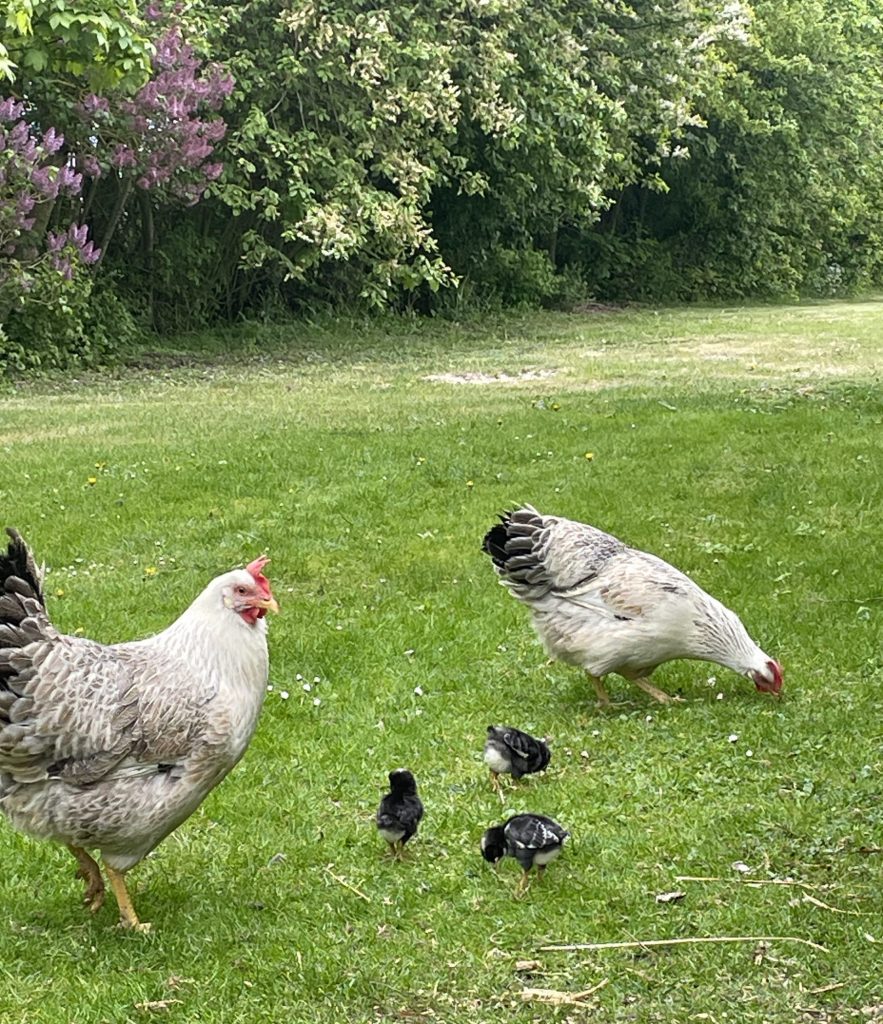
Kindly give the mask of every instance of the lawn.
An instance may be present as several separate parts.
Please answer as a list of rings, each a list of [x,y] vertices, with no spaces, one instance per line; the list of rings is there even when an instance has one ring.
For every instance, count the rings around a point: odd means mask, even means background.
[[[881,513],[883,301],[755,308],[610,311],[511,317],[469,326],[400,322],[240,329],[241,356],[225,355],[225,336],[184,339],[118,373],[10,387],[0,398],[2,518],[22,531],[46,567],[50,614],[59,628],[109,642],[149,634],[169,623],[212,577],[265,551],[281,614],[271,622],[271,687],[257,733],[243,762],[198,812],[128,877],[137,909],[155,928],[147,937],[117,931],[112,898],[94,919],[82,908],[69,854],[0,827],[3,1024],[339,1022],[797,1022],[883,1021],[883,742]],[[729,671],[693,661],[664,665],[653,681],[685,702],[662,707],[616,676],[608,680],[615,707],[603,712],[578,670],[547,663],[523,610],[497,584],[480,540],[499,510],[521,501],[602,527],[671,561],[738,612],[758,643],[785,666],[783,699],[772,699]],[[562,856],[520,901],[512,897],[520,871],[509,859],[495,873],[478,855],[481,831],[519,809],[551,814],[573,833]],[[494,796],[480,754],[488,723],[509,723],[554,740],[550,770]],[[412,768],[428,810],[403,864],[388,858],[372,822],[390,768]],[[559,951],[549,945],[744,936],[755,941]],[[541,988],[563,994],[552,1005],[538,1000]]]

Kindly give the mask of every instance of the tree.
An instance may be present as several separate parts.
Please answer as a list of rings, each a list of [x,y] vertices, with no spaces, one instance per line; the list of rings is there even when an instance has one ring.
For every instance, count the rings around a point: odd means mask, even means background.
[[[132,4],[15,1],[18,10],[7,15],[6,55],[15,78],[10,86],[19,99],[10,98],[1,109],[14,113],[0,129],[7,167],[0,184],[5,209],[18,212],[5,218],[5,260],[0,272],[0,312],[7,321],[7,360],[13,355],[18,363],[61,359],[65,346],[59,335],[82,357],[87,340],[84,323],[95,271],[102,262],[135,193],[162,192],[165,202],[195,203],[221,167],[211,156],[226,127],[213,114],[232,89],[231,77],[215,66],[204,67],[185,40],[179,20],[168,20],[156,5],[149,5],[141,18]],[[153,245],[150,201],[141,203],[142,232],[147,250]]]
[[[878,282],[883,269],[883,125],[879,114],[883,87],[883,28],[876,4],[863,0],[783,2],[760,1],[742,8],[745,31],[718,40],[719,67],[700,104],[704,124],[688,129],[678,140],[690,159],[669,162],[662,172],[666,193],[648,194],[636,188],[624,196],[616,222],[610,221],[595,241],[612,254],[611,267],[619,254],[621,272],[600,285],[610,294],[672,295],[676,297],[823,294],[853,291]]]

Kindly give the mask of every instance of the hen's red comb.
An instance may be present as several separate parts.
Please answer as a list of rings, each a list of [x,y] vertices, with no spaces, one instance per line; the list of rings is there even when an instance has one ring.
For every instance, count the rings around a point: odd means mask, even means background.
[[[266,556],[262,555],[247,565],[246,569],[252,576],[265,595],[269,597],[271,594],[270,584],[263,572],[264,567],[269,563],[270,559]]]
[[[262,576],[264,567],[270,562],[269,556],[261,555],[246,566],[246,570],[256,579]]]

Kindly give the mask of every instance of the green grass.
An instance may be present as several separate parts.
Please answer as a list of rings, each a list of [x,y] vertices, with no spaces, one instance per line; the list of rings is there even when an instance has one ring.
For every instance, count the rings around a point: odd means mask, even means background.
[[[49,570],[46,587],[55,624],[110,642],[163,628],[212,576],[267,550],[282,612],[271,624],[271,692],[248,756],[200,810],[129,876],[137,908],[156,930],[145,938],[115,931],[112,899],[94,920],[82,908],[68,853],[0,828],[1,1021],[318,1022],[437,1020],[458,1024],[506,1021],[868,1021],[883,1003],[880,897],[883,835],[881,597],[883,414],[880,375],[881,302],[744,309],[694,309],[508,318],[462,328],[439,324],[345,324],[251,331],[248,357],[225,355],[223,338],[190,339],[121,373],[23,386],[0,399],[3,520],[20,528]],[[609,687],[619,706],[604,714],[577,670],[547,665],[522,609],[498,587],[479,543],[496,512],[516,500],[594,523],[670,560],[739,612],[755,639],[786,667],[784,698],[777,702],[726,670],[687,661],[662,667],[654,681],[687,702],[662,708],[614,676]],[[563,855],[520,903],[512,898],[518,866],[506,860],[495,875],[477,853],[482,829],[518,809],[552,814],[574,834]],[[492,793],[480,756],[485,728],[493,720],[554,737],[551,770],[511,790],[506,808]],[[416,772],[428,813],[403,865],[388,860],[371,822],[389,770],[404,765]],[[543,944],[724,935],[796,936],[825,946],[826,952],[786,941],[565,953],[539,952]],[[607,980],[582,1008],[522,1002],[525,987],[580,992]],[[731,865],[743,860],[756,878],[803,884],[747,886]],[[684,889],[680,903],[657,904],[656,893]]]

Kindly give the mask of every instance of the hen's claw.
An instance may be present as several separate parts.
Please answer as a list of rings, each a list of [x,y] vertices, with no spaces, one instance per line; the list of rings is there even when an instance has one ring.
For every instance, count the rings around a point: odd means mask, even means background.
[[[103,905],[105,897],[105,887],[99,866],[86,850],[69,844],[68,848],[79,864],[75,877],[84,881],[85,887],[83,902],[94,915]]]

